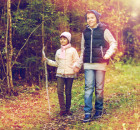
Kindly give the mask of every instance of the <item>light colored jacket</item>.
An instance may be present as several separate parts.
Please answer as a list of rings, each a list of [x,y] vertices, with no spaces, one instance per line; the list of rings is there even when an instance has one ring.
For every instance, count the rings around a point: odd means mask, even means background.
[[[75,73],[73,69],[74,65],[76,62],[77,61],[79,60],[79,56],[75,48],[71,47],[69,48],[68,48],[64,51],[66,51],[65,54],[65,59],[63,59],[59,58],[61,51],[61,49],[58,49],[55,56],[55,61],[48,59],[48,65],[52,66],[57,67],[57,75],[74,75]]]

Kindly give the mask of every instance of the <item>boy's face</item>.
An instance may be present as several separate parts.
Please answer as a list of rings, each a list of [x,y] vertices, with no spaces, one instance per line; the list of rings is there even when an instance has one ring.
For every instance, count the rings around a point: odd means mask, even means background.
[[[88,13],[87,16],[87,24],[92,28],[96,27],[97,23],[97,21],[96,17],[94,13]]]
[[[62,46],[64,46],[68,44],[68,39],[66,37],[62,36],[61,38],[60,36],[60,42]]]

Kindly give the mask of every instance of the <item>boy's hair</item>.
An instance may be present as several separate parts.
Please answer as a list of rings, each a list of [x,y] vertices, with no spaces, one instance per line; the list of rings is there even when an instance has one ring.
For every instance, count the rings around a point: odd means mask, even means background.
[[[89,13],[93,13],[95,16],[97,20],[97,23],[99,23],[99,19],[101,15],[100,13],[99,13],[95,10],[88,10],[85,15],[86,22],[87,20],[87,14]]]

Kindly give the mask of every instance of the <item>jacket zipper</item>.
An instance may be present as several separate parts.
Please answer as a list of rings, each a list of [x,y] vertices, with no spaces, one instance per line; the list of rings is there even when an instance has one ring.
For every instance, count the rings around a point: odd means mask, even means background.
[[[91,28],[91,42],[90,55],[90,63],[92,63],[92,44],[93,34],[93,30]]]

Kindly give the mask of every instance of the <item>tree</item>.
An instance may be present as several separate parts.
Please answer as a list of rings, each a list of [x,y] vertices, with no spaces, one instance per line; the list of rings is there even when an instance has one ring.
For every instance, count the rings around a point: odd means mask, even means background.
[[[7,76],[7,82],[9,93],[11,93],[12,88],[13,90],[13,85],[12,70],[12,60],[13,52],[12,37],[12,25],[11,10],[11,0],[7,0],[7,24],[6,37],[5,46],[6,58],[7,62],[6,66],[7,70],[6,68]]]
[[[28,81],[32,84],[37,82],[44,78],[44,67],[41,63],[42,52],[41,54],[42,47],[41,40],[45,42],[43,44],[48,48],[45,51],[48,58],[54,59],[54,55],[56,51],[60,46],[59,39],[59,35],[64,31],[70,31],[72,34],[72,45],[78,50],[80,50],[81,33],[84,29],[86,24],[85,17],[84,18],[85,12],[89,9],[94,9],[103,15],[101,17],[101,22],[104,22],[109,25],[109,30],[113,33],[119,44],[119,48],[127,48],[134,45],[134,49],[132,49],[133,57],[138,57],[140,53],[139,52],[139,44],[140,38],[139,33],[140,29],[139,20],[139,10],[135,11],[134,9],[139,6],[136,4],[132,5],[132,0],[97,0],[99,1],[91,0],[67,0],[69,1],[61,0],[44,0],[44,4],[41,0],[7,0],[7,13],[6,10],[6,4],[4,0],[0,0],[0,23],[4,24],[0,28],[0,52],[0,62],[3,64],[0,64],[1,72],[1,79],[5,79],[5,74],[7,77],[7,85],[9,89],[14,88],[13,86],[20,82],[19,78],[23,80],[24,83]],[[49,80],[52,80],[55,76],[55,67],[49,67],[48,76]],[[43,37],[41,25],[42,25],[42,17],[44,15],[43,26],[45,33]],[[129,27],[133,30],[129,32],[123,34]],[[137,17],[132,17],[130,12],[134,12],[135,16],[137,12]],[[42,13],[42,5],[44,5],[44,13]],[[135,43],[127,46],[132,41]],[[14,74],[18,72],[18,76]],[[7,23],[7,28],[5,27]],[[13,71],[13,76],[11,74]],[[127,42],[124,44],[122,43]]]

